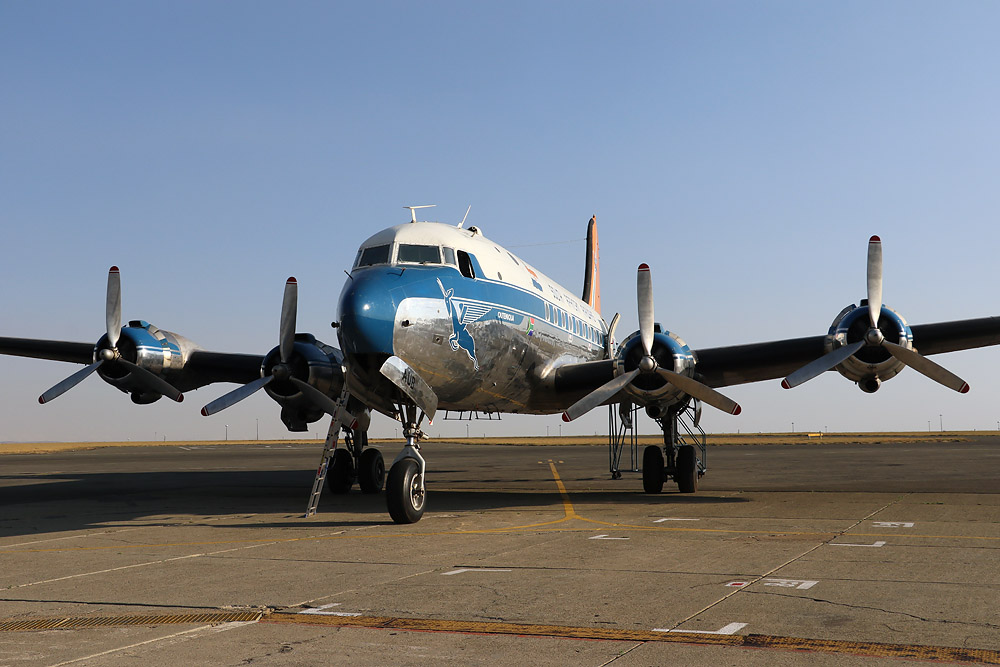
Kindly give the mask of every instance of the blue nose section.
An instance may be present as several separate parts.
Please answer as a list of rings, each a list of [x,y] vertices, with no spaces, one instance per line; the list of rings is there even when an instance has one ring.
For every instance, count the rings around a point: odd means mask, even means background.
[[[399,284],[400,273],[398,269],[384,268],[368,268],[353,273],[344,286],[339,303],[339,319],[341,330],[341,341],[346,354],[376,354],[393,355],[393,330],[396,307],[390,291]]]

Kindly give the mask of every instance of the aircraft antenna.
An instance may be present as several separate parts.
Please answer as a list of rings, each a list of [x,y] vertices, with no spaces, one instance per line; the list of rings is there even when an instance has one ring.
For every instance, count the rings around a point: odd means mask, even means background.
[[[435,207],[437,205],[421,205],[417,206],[404,206],[403,208],[411,210],[411,223],[417,223],[416,215],[415,211],[418,209],[429,208]]]
[[[471,210],[471,206],[470,204],[465,215],[462,220],[458,225],[459,229],[463,228],[469,213]]]

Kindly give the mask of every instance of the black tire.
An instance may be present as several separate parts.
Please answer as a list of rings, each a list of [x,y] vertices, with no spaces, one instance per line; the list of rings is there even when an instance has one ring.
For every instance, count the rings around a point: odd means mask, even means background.
[[[329,465],[327,480],[328,487],[331,492],[337,494],[343,494],[348,493],[353,485],[356,475],[354,468],[353,458],[349,451],[339,448],[334,451],[333,457]]]
[[[358,481],[362,492],[368,494],[380,493],[384,485],[386,473],[384,460],[382,454],[378,449],[368,448],[363,451],[360,457],[358,475]]]
[[[426,493],[420,489],[421,478],[419,470],[419,464],[415,459],[407,457],[395,463],[389,471],[386,487],[387,508],[391,517],[396,524],[408,524],[417,522],[423,516],[425,505]]]
[[[690,445],[685,445],[678,448],[676,459],[677,463],[677,470],[675,478],[681,493],[696,493],[698,484],[698,477],[697,460],[694,447]]]
[[[651,445],[644,448],[642,475],[644,492],[653,494],[661,493],[665,482],[664,461],[662,450],[659,446]]]

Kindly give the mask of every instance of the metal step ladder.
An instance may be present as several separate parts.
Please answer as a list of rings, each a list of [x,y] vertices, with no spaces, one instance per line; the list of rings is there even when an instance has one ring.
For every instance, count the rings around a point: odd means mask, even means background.
[[[346,407],[349,396],[345,385],[343,393],[337,403],[341,409],[337,411],[337,415],[332,418],[326,439],[320,463],[316,474],[309,501],[304,517],[308,518],[316,514],[319,502],[328,472],[329,465],[337,446],[341,430],[345,427],[344,420],[346,414]]]

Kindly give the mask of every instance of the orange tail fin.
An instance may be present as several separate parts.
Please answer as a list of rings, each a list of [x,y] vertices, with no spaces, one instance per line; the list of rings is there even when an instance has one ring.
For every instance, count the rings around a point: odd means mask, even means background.
[[[591,218],[588,226],[587,239],[586,262],[583,293],[582,300],[586,302],[599,314],[601,309],[600,285],[599,250],[596,215]]]

